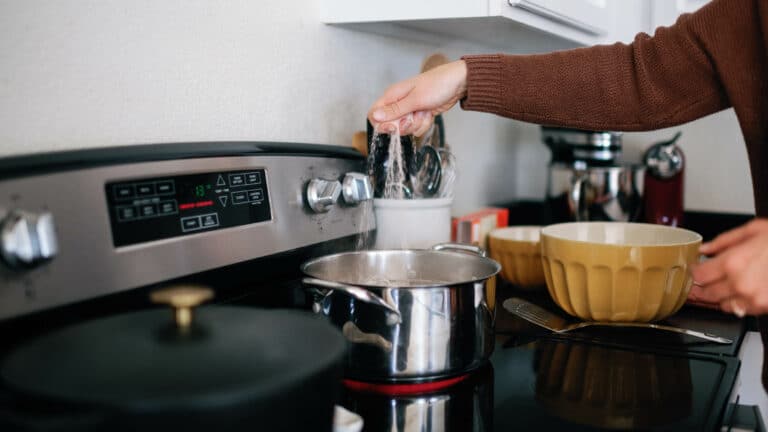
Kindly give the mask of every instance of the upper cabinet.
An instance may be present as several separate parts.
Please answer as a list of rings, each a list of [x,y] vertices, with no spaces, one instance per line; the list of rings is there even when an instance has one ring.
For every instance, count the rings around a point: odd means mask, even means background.
[[[510,11],[507,6],[525,11],[529,13],[578,31],[585,35],[599,37],[608,34],[611,24],[611,18],[610,9],[607,4],[607,0],[509,0],[501,3],[501,15],[508,15],[513,19],[517,18],[524,19],[528,17]]]
[[[506,51],[523,52],[547,51],[628,39],[626,35],[648,30],[648,14],[644,5],[648,0],[392,0],[375,2],[362,0],[320,0],[321,14],[323,22],[353,27],[360,30],[406,37],[418,34],[428,34],[438,37],[458,38],[476,42]]]

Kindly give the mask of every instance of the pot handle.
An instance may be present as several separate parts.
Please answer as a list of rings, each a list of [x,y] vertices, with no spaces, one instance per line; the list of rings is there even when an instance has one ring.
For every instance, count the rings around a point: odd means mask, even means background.
[[[482,257],[486,257],[486,251],[478,246],[468,244],[456,243],[440,243],[440,244],[433,245],[431,249],[436,251],[447,250],[454,250],[473,253]]]
[[[362,302],[381,307],[394,314],[398,317],[398,322],[401,318],[401,315],[398,309],[387,302],[378,296],[365,289],[355,286],[319,279],[306,277],[302,281],[304,284],[318,286],[330,290],[342,292]]]

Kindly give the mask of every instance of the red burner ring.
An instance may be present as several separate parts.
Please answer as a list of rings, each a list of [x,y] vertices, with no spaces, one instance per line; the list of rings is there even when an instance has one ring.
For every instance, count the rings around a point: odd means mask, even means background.
[[[419,383],[404,383],[394,384],[365,382],[348,379],[343,380],[344,385],[348,388],[355,391],[381,394],[386,395],[412,395],[429,393],[444,389],[463,381],[471,375],[465,374],[459,376],[435,381]]]

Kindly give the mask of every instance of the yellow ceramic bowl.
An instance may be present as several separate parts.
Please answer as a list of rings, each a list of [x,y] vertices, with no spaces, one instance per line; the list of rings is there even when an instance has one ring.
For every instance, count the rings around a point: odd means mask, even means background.
[[[546,226],[541,232],[542,258],[548,291],[555,302],[569,314],[590,321],[648,322],[662,319],[676,312],[684,304],[692,282],[688,268],[698,260],[698,251],[702,238],[699,234],[683,229],[651,224],[608,222],[576,222]]]
[[[502,278],[515,285],[526,288],[533,287],[543,287],[545,282],[544,274],[541,259],[540,236],[541,226],[513,226],[494,230],[488,235],[490,257],[500,263],[502,267],[501,274]]]

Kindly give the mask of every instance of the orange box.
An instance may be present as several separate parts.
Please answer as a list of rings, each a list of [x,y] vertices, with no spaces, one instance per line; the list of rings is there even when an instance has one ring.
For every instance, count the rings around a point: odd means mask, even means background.
[[[508,226],[509,212],[507,208],[499,208],[487,207],[468,214],[452,218],[452,223],[451,238],[453,242],[472,244],[477,245],[483,248],[487,248],[487,236],[494,228]]]

